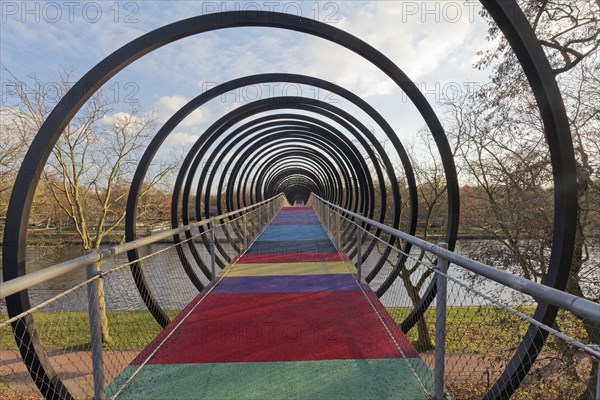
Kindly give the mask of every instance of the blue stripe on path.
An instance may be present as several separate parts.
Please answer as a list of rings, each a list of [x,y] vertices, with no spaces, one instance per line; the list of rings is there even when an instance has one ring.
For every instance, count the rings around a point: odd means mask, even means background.
[[[247,252],[250,254],[276,254],[299,253],[336,253],[337,249],[333,245],[330,240],[305,240],[303,241],[290,241],[280,242],[258,241],[253,244]]]
[[[321,225],[312,224],[308,225],[304,225],[271,225],[258,237],[257,241],[276,241],[283,242],[309,240],[330,240]]]
[[[285,276],[264,276],[232,277],[224,278],[217,287],[213,290],[212,294],[254,293],[277,293],[310,292],[355,291],[360,289],[353,277],[349,274],[323,274],[321,275]]]

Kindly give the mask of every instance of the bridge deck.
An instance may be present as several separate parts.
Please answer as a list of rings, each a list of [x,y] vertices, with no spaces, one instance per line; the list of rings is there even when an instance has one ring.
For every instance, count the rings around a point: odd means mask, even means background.
[[[425,399],[423,388],[413,371],[426,369],[421,359],[367,285],[359,285],[354,278],[355,267],[333,245],[312,210],[307,207],[289,207],[283,209],[243,256],[223,272],[219,283],[209,291],[201,294],[148,346],[117,379],[121,383],[134,376],[118,397],[126,399],[191,399],[294,398],[323,399],[342,398],[381,399],[386,398]]]

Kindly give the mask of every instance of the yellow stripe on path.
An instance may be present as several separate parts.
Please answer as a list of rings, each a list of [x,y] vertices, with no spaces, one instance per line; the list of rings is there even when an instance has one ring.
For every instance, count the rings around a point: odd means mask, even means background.
[[[341,262],[282,263],[258,264],[235,264],[233,268],[227,273],[227,277],[234,276],[263,276],[286,275],[307,275],[330,274],[347,274],[355,271],[355,267],[350,263],[341,261]]]

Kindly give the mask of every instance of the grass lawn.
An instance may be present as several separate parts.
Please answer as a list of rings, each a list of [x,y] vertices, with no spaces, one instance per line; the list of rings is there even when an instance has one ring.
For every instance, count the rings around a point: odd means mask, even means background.
[[[446,328],[447,336],[446,351],[450,353],[496,353],[515,350],[529,326],[527,322],[497,306],[448,307]],[[559,330],[568,335],[585,343],[587,339],[584,327],[579,319],[567,312],[560,311],[557,319]],[[435,309],[429,309],[425,314],[425,319],[431,339],[435,341]],[[388,308],[388,312],[399,323],[410,314],[411,309],[403,308]],[[525,315],[532,316],[535,310],[534,306],[513,307]],[[407,336],[412,343],[416,345],[418,333],[416,327],[408,332]],[[552,335],[549,340],[554,340]]]
[[[447,307],[447,352],[452,353],[483,353],[513,351],[519,343],[530,324],[498,307],[490,306],[480,307]],[[89,349],[89,329],[88,314],[84,312],[37,312],[34,317],[35,323],[44,346],[49,350],[80,350],[84,351]],[[118,351],[123,350],[134,351],[143,349],[161,330],[158,324],[148,311],[120,311],[108,313],[110,341],[105,344],[105,349]],[[573,337],[585,340],[585,332],[579,320],[567,313],[561,313],[558,320],[562,331]],[[4,328],[0,333],[0,350],[15,350],[16,346],[12,333],[8,333],[9,328]],[[435,340],[435,309],[426,311],[425,318],[431,339]],[[388,310],[397,322],[401,322],[411,311],[406,308],[389,308]],[[415,326],[407,335],[411,342],[417,343],[417,330]],[[535,307],[521,307],[517,309],[527,315],[532,315]],[[176,310],[167,313],[171,319],[177,315]],[[6,314],[0,314],[0,322],[6,320]]]
[[[513,349],[520,341],[529,324],[498,307],[492,306],[483,307],[447,307],[446,329],[447,337],[446,351],[450,353],[479,353],[493,351],[503,351]],[[425,314],[425,319],[431,339],[435,341],[435,309],[429,309]],[[410,314],[411,309],[403,308],[387,308],[390,315],[399,323]],[[407,333],[408,338],[413,344],[417,344],[417,331],[416,326]],[[532,315],[535,307],[523,307],[518,310],[528,315]]]
[[[87,312],[39,312],[33,317],[42,342],[47,350],[57,350],[84,351],[89,350],[89,321]],[[148,311],[121,311],[108,313],[110,341],[104,345],[106,350],[125,351],[134,351],[143,349],[162,329]],[[7,331],[11,328],[5,327],[0,332],[0,350],[17,350],[13,334]],[[171,319],[177,315],[177,311],[168,311],[167,314]],[[0,314],[0,321],[6,321],[7,314]]]

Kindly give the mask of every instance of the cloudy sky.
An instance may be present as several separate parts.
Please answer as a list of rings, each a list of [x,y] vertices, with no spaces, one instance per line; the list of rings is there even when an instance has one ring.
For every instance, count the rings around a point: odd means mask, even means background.
[[[478,1],[438,1],[327,2],[305,1],[300,2],[282,1],[247,2],[153,1],[134,2],[116,1],[1,2],[0,45],[2,66],[26,81],[28,74],[35,74],[44,81],[53,81],[58,67],[73,71],[73,82],[116,49],[143,34],[177,20],[218,11],[248,10],[279,11],[325,22],[360,37],[391,59],[418,85],[437,111],[443,112],[439,102],[457,91],[468,91],[487,78],[487,73],[471,68],[477,51],[489,46],[485,39],[486,25],[478,14]],[[389,122],[403,141],[410,141],[424,124],[415,109],[401,92],[385,75],[351,52],[331,43],[308,35],[273,28],[235,28],[207,33],[184,39],[161,48],[140,59],[115,76],[104,88],[124,111],[135,100],[143,107],[157,110],[160,120],[164,121],[189,100],[215,84],[250,74],[269,72],[295,72],[330,80],[351,90],[372,104]],[[262,87],[249,89],[213,101],[187,118],[173,134],[171,143],[191,143],[216,118],[247,101],[272,94],[281,95],[283,88]],[[301,88],[304,95],[335,101],[325,93],[310,92],[310,88]],[[12,99],[2,76],[2,103],[8,105]]]

